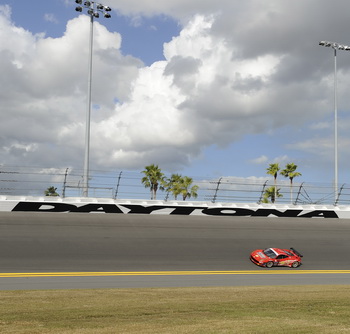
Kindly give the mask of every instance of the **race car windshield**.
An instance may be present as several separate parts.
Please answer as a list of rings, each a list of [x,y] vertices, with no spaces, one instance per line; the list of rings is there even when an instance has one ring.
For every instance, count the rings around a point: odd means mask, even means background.
[[[267,249],[266,249],[263,251],[265,255],[271,258],[275,258],[276,256],[275,252],[274,252],[269,248]]]

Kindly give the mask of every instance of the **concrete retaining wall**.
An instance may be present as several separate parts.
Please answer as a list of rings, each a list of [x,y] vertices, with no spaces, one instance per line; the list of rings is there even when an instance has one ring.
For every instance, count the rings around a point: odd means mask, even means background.
[[[101,198],[81,198],[39,197],[17,196],[0,196],[0,212],[48,212],[67,213],[71,212],[82,213],[104,213],[127,214],[152,214],[175,215],[192,215],[215,216],[270,217],[335,218],[350,219],[350,206],[316,205],[296,205],[274,204],[259,204],[255,203],[239,204],[219,203],[188,201],[126,200],[117,200]]]

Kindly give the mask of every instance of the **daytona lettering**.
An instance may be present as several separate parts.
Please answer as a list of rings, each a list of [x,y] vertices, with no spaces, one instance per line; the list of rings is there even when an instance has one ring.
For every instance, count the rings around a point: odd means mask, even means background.
[[[198,214],[212,216],[230,216],[253,217],[283,217],[290,218],[294,217],[303,218],[339,218],[336,212],[332,210],[314,210],[314,211],[295,209],[290,209],[282,211],[276,209],[262,208],[254,209],[225,207],[181,206],[153,205],[148,206],[129,204],[114,204],[92,203],[79,206],[72,204],[65,203],[33,202],[19,202],[11,211],[32,212],[46,212],[69,213],[106,213],[129,214],[144,214],[161,213],[160,210],[165,210],[170,215],[185,215]]]

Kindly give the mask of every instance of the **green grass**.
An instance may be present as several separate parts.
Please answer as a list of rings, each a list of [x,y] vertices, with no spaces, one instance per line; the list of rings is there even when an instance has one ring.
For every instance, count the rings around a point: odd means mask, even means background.
[[[350,333],[350,286],[307,286],[287,287],[247,287],[189,288],[119,289],[24,291],[0,291],[0,333],[58,333],[62,334],[81,333],[213,333],[286,333]]]

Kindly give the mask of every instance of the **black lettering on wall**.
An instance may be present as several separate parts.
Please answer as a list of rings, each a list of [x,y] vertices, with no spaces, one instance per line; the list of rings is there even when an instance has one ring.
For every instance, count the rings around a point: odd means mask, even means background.
[[[122,213],[123,215],[123,212],[117,205],[113,204],[89,204],[79,207],[75,207],[69,211],[71,212],[78,213],[76,212],[83,213],[97,212],[112,213]]]
[[[39,202],[19,202],[13,209],[12,211],[24,211],[45,212],[68,212],[76,207],[75,205],[64,203],[51,203],[43,202],[45,203]],[[48,208],[44,208],[48,206],[50,207]]]
[[[299,217],[308,218],[339,218],[335,211],[327,210],[324,211],[320,210],[316,210],[305,214],[299,216]]]
[[[281,217],[321,218],[339,218],[337,214],[334,210],[317,210],[308,212],[304,210],[295,210],[291,209],[283,211],[265,208],[263,209],[256,209],[221,207],[209,207],[207,208],[191,206],[171,206],[161,205],[147,206],[128,204],[129,205],[122,204],[92,203],[80,206],[77,206],[72,204],[56,202],[30,202],[24,201],[18,203],[11,211],[38,212],[61,212],[88,213],[92,212],[113,213],[123,214],[124,213],[119,207],[124,207],[130,210],[127,214],[150,214],[155,211],[165,209],[171,209],[169,215],[190,215],[196,210],[200,210],[203,215],[216,216],[235,216],[258,217],[268,217],[270,216]]]
[[[269,215],[273,215],[277,217],[296,217],[303,211],[301,210],[286,210],[282,212],[278,210],[274,209],[259,209],[253,213],[252,212],[252,216],[268,217]]]
[[[254,211],[249,209],[237,208],[206,208],[202,210],[202,212],[203,214],[216,216],[251,216]]]

